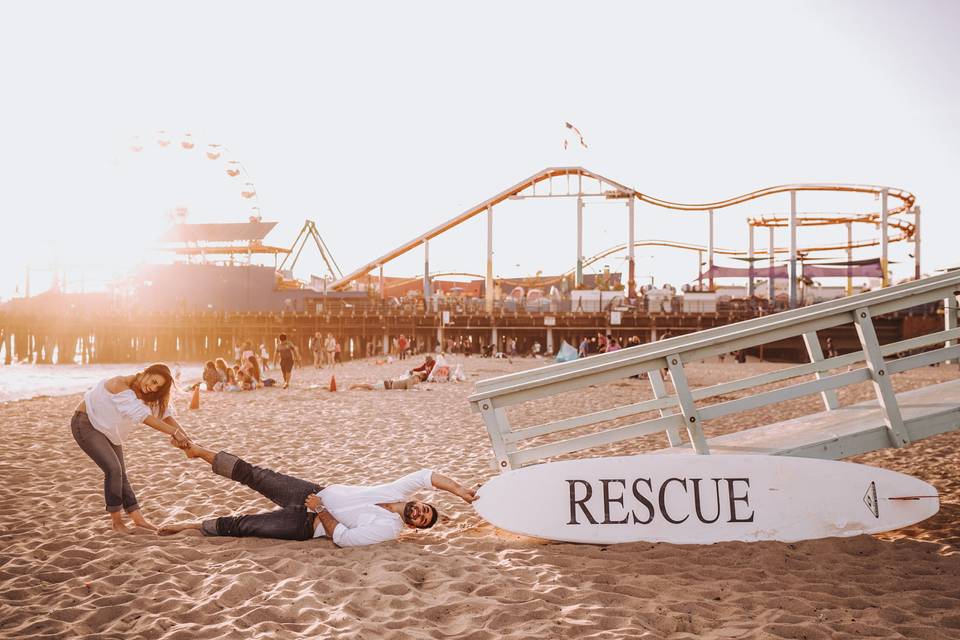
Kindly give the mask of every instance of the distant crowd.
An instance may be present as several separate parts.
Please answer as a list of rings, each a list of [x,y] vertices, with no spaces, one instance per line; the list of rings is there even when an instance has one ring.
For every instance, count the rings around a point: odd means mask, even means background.
[[[270,370],[270,363],[269,352],[264,344],[259,344],[259,349],[255,351],[251,342],[247,341],[241,345],[234,348],[235,356],[233,365],[228,365],[226,361],[222,358],[206,361],[203,373],[203,381],[209,391],[248,391],[263,387],[273,386],[277,385],[277,380],[264,374]]]

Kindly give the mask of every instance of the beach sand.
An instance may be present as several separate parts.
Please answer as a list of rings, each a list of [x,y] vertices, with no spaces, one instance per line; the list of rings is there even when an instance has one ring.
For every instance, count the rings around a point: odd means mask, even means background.
[[[113,534],[102,503],[102,474],[71,439],[68,422],[79,396],[34,398],[0,406],[0,638],[439,638],[960,638],[960,433],[945,434],[902,449],[878,451],[853,460],[914,475],[938,486],[943,506],[936,517],[907,529],[880,535],[794,543],[728,543],[706,546],[637,543],[613,546],[560,544],[505,533],[480,520],[471,507],[446,494],[432,495],[446,517],[434,530],[407,533],[398,541],[364,548],[338,549],[327,540],[295,541]],[[470,375],[466,383],[427,385],[418,391],[344,392],[349,383],[395,375],[423,358],[383,365],[361,360],[335,369],[340,392],[326,392],[330,370],[296,369],[294,388],[241,393],[203,393],[199,411],[187,411],[188,395],[175,399],[180,419],[198,443],[238,454],[249,461],[321,483],[377,483],[426,466],[473,485],[492,476],[490,444],[481,421],[465,401],[477,379],[544,364],[527,358],[513,361],[453,357]],[[208,465],[187,459],[156,432],[144,426],[125,444],[126,465],[146,516],[157,524],[269,509],[272,505],[250,490],[211,473]],[[514,424],[528,424],[650,397],[648,382],[630,379],[511,409]],[[814,396],[706,425],[710,435],[821,409],[819,398]],[[727,361],[689,364],[690,382],[697,387],[781,366]],[[898,390],[958,377],[957,366],[942,366],[896,376]],[[628,454],[666,445],[660,435],[578,455]],[[866,383],[841,393],[844,404],[872,396]]]

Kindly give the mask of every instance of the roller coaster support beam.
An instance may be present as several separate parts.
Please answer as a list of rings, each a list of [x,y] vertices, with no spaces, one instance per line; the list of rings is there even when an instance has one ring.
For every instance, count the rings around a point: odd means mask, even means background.
[[[384,267],[382,263],[379,266],[379,283],[380,295],[381,299],[386,299],[385,281],[384,272]]]
[[[754,226],[748,223],[748,263],[749,267],[748,286],[748,298],[753,298],[755,291],[754,268],[754,247],[755,243],[754,232]]]
[[[714,277],[712,272],[714,264],[714,210],[710,208],[708,215],[708,240],[707,265],[708,273],[710,274],[708,282],[710,291],[714,291],[715,288]]]
[[[789,284],[789,307],[792,309],[798,307],[798,283],[797,260],[797,218],[796,191],[790,191],[789,247],[789,265],[788,270]]]
[[[921,279],[921,223],[920,225],[921,209],[918,205],[913,208],[914,218],[914,239],[915,279]]]
[[[884,188],[881,193],[881,211],[880,240],[881,258],[882,286],[885,287],[889,286],[888,269],[888,228],[887,228],[889,209],[888,208],[888,189]]]
[[[848,221],[846,222],[847,236],[847,248],[846,253],[848,265],[847,269],[846,294],[848,296],[853,295],[852,265],[853,255],[852,224],[852,222]]]
[[[487,216],[487,255],[485,285],[485,311],[488,313],[493,313],[494,303],[493,262],[493,211],[492,206],[487,206],[486,210]]]
[[[575,288],[580,288],[583,283],[583,210],[584,204],[582,196],[577,196],[577,252],[575,282]]]
[[[633,300],[637,297],[636,291],[635,256],[635,249],[634,245],[635,237],[635,212],[634,203],[635,199],[632,192],[627,202],[628,214],[628,245],[629,249],[628,256],[628,299]]]
[[[775,301],[775,287],[774,266],[775,247],[774,228],[772,225],[769,229],[769,237],[768,254],[769,258],[768,299],[772,308]]]
[[[424,261],[423,284],[423,294],[425,305],[429,308],[431,293],[431,286],[429,273],[429,241],[424,241],[423,245],[424,247]]]

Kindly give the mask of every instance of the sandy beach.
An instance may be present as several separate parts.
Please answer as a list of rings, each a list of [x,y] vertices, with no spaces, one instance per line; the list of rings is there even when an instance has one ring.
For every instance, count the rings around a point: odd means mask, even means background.
[[[880,535],[795,543],[727,543],[701,547],[640,543],[612,546],[560,544],[512,535],[484,523],[469,506],[446,494],[430,494],[445,516],[434,530],[406,533],[399,541],[363,548],[339,549],[326,539],[294,543],[273,540],[113,534],[103,509],[102,474],[72,440],[68,424],[79,394],[0,403],[0,637],[5,638],[423,638],[918,638],[960,638],[960,433],[945,434],[899,450],[878,451],[852,460],[914,475],[938,487],[942,505],[938,516],[910,528]],[[467,383],[424,385],[420,390],[380,392],[344,391],[349,383],[393,376],[423,359],[379,365],[371,361],[352,362],[335,370],[339,392],[326,392],[331,370],[297,369],[293,388],[240,393],[203,393],[199,411],[187,411],[188,395],[178,395],[175,404],[182,422],[199,444],[236,453],[249,461],[321,483],[377,483],[426,466],[471,485],[492,477],[490,444],[481,421],[465,402],[476,380],[545,363],[453,357],[467,369]],[[211,473],[208,465],[188,460],[157,433],[144,426],[124,446],[129,475],[147,517],[157,524],[269,509],[272,505],[250,490]],[[651,397],[647,381],[630,379],[522,406],[510,414],[515,424],[526,424]],[[706,425],[709,435],[820,410],[816,395],[768,408],[771,413],[734,416]],[[782,366],[736,362],[690,364],[691,385],[700,386]],[[901,390],[960,376],[956,365],[920,369],[894,378]],[[663,434],[578,455],[628,454],[665,446]],[[843,404],[870,398],[873,390],[865,384],[842,391]]]

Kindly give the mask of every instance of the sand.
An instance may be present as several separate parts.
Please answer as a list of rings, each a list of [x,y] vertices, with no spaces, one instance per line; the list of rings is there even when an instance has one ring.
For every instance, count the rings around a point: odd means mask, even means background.
[[[940,489],[942,506],[938,516],[910,528],[882,535],[794,543],[727,543],[701,547],[642,543],[611,546],[561,544],[512,535],[484,523],[469,506],[446,494],[434,497],[446,517],[433,531],[407,533],[398,541],[364,548],[338,549],[326,540],[295,542],[268,540],[113,534],[102,504],[102,474],[75,444],[69,432],[69,419],[79,395],[0,404],[0,638],[290,638],[313,637],[390,638],[960,638],[960,433],[945,434],[902,449],[877,452],[854,460],[919,476]],[[233,394],[203,393],[201,410],[186,411],[187,396],[175,400],[182,421],[197,441],[212,448],[225,448],[253,462],[318,482],[373,483],[427,466],[470,484],[492,476],[490,447],[484,428],[465,402],[476,379],[543,364],[535,360],[500,361],[456,358],[471,376],[467,383],[435,385],[416,391],[326,393],[330,371],[296,370],[294,388]],[[213,475],[205,464],[187,459],[146,426],[135,433],[125,448],[129,474],[146,516],[159,524],[272,507],[249,489]],[[650,396],[646,381],[628,380],[565,395],[510,411],[515,424],[530,423]],[[711,434],[819,410],[819,399],[812,397],[778,405],[767,415],[734,416],[707,426]],[[691,383],[701,385],[779,366],[756,363],[739,365],[728,361],[689,365]],[[366,360],[336,369],[338,386],[398,373],[402,364],[378,365]],[[903,389],[959,376],[958,368],[943,366],[896,376],[895,385]],[[658,436],[580,455],[625,454],[665,445]],[[843,403],[870,397],[870,386],[863,385],[840,394]]]

